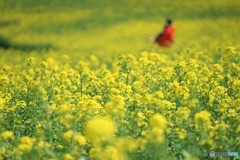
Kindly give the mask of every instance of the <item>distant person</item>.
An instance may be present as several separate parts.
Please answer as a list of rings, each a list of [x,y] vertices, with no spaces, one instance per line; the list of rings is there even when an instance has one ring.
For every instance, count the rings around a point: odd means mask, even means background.
[[[172,25],[172,21],[171,19],[167,19],[166,22],[166,24],[163,30],[155,39],[155,44],[156,42],[159,46],[164,47],[170,47],[171,45],[174,41],[175,30],[173,26]]]

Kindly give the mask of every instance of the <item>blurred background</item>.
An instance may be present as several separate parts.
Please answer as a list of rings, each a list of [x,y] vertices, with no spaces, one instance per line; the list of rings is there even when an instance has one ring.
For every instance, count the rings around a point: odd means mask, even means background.
[[[197,50],[215,50],[229,46],[240,47],[239,41],[240,37],[240,9],[239,11],[240,1],[232,0],[205,0],[197,1],[187,0],[183,1],[179,0],[172,1],[166,0],[140,0],[136,1],[120,0],[117,1],[109,0],[100,1],[96,0],[81,0],[77,1],[73,0],[41,0],[37,1],[31,0],[23,0],[19,1],[11,0],[0,0],[0,54],[3,59],[5,54],[19,55],[23,57],[30,54],[41,54],[42,57],[51,56],[57,57],[61,54],[66,54],[79,58],[83,58],[92,53],[104,61],[105,60],[114,58],[123,53],[132,53],[137,55],[143,51],[172,53],[184,48],[193,48]],[[170,49],[164,50],[153,44],[147,41],[147,37],[155,37],[162,29],[165,23],[165,18],[171,18],[176,31],[175,45]]]

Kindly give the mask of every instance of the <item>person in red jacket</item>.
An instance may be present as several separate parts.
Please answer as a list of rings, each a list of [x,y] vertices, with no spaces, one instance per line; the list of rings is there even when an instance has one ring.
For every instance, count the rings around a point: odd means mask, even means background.
[[[175,30],[173,26],[172,25],[172,21],[171,19],[167,19],[166,22],[166,24],[163,31],[156,37],[155,42],[156,43],[160,46],[163,47],[170,47],[174,40]]]

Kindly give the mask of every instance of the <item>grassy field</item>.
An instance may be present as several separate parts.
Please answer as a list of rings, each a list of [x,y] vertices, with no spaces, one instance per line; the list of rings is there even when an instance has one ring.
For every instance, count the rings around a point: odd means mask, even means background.
[[[166,0],[112,1],[83,0],[79,1],[69,0],[38,1],[28,0],[15,1],[11,0],[0,0],[0,130],[0,159],[51,159],[78,160],[93,159],[99,160],[172,159],[185,159],[189,160],[206,159],[211,159],[210,152],[234,152],[235,156],[239,155],[240,111],[240,30],[240,19],[239,1],[228,0],[170,1]],[[162,48],[148,41],[148,37],[154,37],[162,30],[166,18],[172,18],[176,33],[174,44],[171,48]],[[233,159],[230,155],[214,158]]]

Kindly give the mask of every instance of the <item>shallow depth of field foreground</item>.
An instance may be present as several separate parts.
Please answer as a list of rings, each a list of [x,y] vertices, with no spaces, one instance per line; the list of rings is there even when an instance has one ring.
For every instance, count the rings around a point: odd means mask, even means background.
[[[106,0],[102,2],[94,0],[90,1],[84,0],[80,2],[71,0],[67,1],[56,0],[51,2],[26,0],[16,2],[12,1],[0,0],[0,12],[2,16],[0,22],[0,160],[13,160],[17,159],[30,160],[130,160],[172,160],[184,159],[188,160],[211,159],[210,152],[233,152],[233,154],[214,156],[220,159],[228,159],[239,158],[240,152],[240,56],[240,21],[240,12],[237,7],[240,3],[236,1],[218,0],[205,0],[198,2],[177,0],[173,2],[165,0],[133,1],[122,0],[118,2]],[[176,31],[175,41],[173,47],[164,49],[147,41],[148,37],[155,36],[160,32],[165,22],[165,17],[171,17]]]

